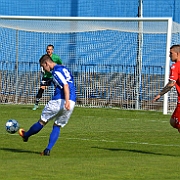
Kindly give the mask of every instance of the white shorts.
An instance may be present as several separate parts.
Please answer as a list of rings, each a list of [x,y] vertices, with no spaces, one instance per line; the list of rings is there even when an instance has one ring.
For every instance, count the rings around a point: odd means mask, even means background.
[[[54,119],[55,119],[55,124],[57,124],[59,126],[63,127],[67,124],[70,117],[73,111],[75,106],[75,102],[74,101],[70,101],[70,110],[68,110],[64,107],[65,101],[64,99],[59,99],[57,100],[51,100],[47,103],[42,112],[41,116],[41,120],[45,122],[46,123],[51,120]]]

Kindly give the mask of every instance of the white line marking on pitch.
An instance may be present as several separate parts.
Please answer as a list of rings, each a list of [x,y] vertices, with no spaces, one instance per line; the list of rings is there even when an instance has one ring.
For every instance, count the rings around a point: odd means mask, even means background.
[[[74,140],[87,141],[102,142],[119,143],[117,142],[128,144],[136,144],[143,145],[154,146],[169,147],[180,147],[180,145],[170,144],[153,144],[146,142],[127,142],[115,141],[111,140],[99,139],[100,140],[96,139],[80,138],[66,138],[58,137],[60,138],[68,140]],[[44,137],[50,137],[48,136],[36,136],[41,138]],[[1,134],[8,134],[6,133],[0,133]],[[10,134],[13,135],[19,135],[17,134]]]
[[[89,141],[103,142],[119,142],[117,141],[103,140],[105,139],[99,140],[92,139],[82,138],[66,138],[64,139],[75,140]]]
[[[146,145],[155,146],[170,147],[180,147],[180,145],[166,144],[153,144],[145,142],[123,142],[121,143],[129,144],[133,144]],[[102,140],[96,140],[81,138],[67,138],[65,139],[76,140],[89,141],[104,142],[116,142],[116,143],[121,141],[116,141]]]
[[[127,144],[137,144],[144,145],[157,146],[170,147],[180,147],[180,145],[166,144],[153,144],[145,142],[124,142]]]

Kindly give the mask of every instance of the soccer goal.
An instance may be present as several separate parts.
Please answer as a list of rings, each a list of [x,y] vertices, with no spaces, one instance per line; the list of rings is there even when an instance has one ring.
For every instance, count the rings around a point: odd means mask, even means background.
[[[98,107],[110,107],[130,109],[155,110],[163,110],[164,114],[172,111],[176,104],[176,95],[174,90],[152,105],[152,99],[161,89],[168,80],[170,63],[169,58],[169,48],[172,43],[175,44],[180,41],[179,32],[179,24],[172,22],[171,18],[114,18],[92,17],[55,17],[9,16],[0,16],[1,47],[0,62],[0,78],[1,82],[0,87],[1,96],[0,99],[1,103],[18,103],[33,104],[40,84],[41,75],[38,61],[41,56],[46,53],[45,49],[48,44],[53,44],[55,48],[54,53],[59,55],[64,63],[73,73],[77,90],[77,106]],[[53,91],[53,87],[48,87],[45,92],[40,102],[44,104],[51,98]],[[177,33],[173,34],[172,29]]]

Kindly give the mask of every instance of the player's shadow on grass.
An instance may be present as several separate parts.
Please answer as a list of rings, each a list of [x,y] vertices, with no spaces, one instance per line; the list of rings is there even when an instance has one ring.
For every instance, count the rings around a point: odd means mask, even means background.
[[[18,153],[27,153],[36,154],[40,154],[40,152],[27,150],[20,149],[10,148],[0,148],[0,151],[6,151]]]
[[[91,147],[93,148],[105,150],[114,151],[121,151],[134,153],[149,154],[155,155],[168,156],[179,157],[180,155],[172,154],[161,153],[155,152],[146,151],[140,150],[130,149],[116,148],[109,148],[99,147],[95,146],[97,147]]]

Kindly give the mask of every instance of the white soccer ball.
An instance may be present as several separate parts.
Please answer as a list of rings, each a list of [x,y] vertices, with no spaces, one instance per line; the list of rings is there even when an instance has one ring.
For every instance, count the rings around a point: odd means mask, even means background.
[[[19,129],[19,124],[17,120],[11,119],[7,121],[5,127],[6,131],[11,134],[12,134],[16,133]]]

